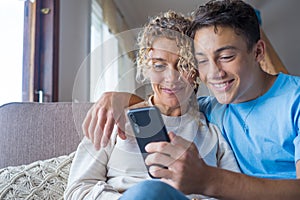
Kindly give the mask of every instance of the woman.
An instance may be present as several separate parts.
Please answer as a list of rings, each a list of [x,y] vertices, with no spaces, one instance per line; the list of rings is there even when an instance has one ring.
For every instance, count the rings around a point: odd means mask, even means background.
[[[153,93],[146,102],[139,103],[129,108],[144,107],[154,105],[158,107],[161,112],[168,131],[171,131],[190,141],[195,143],[201,155],[208,164],[213,166],[220,167],[235,171],[239,171],[237,164],[230,148],[222,137],[217,127],[211,124],[207,124],[204,115],[198,111],[195,94],[198,86],[197,81],[198,76],[192,51],[192,40],[184,35],[190,24],[190,20],[176,13],[170,11],[150,20],[141,33],[138,42],[140,48],[137,58],[138,71],[137,76],[140,81],[150,81],[152,87]],[[106,147],[96,151],[91,141],[85,137],[80,144],[71,167],[69,179],[65,194],[65,199],[116,199],[120,198],[123,192],[137,183],[150,178],[147,171],[144,161],[129,123],[126,123],[125,131],[127,139],[123,140],[118,137],[116,130],[111,138],[109,143]],[[189,195],[190,199],[198,195]]]

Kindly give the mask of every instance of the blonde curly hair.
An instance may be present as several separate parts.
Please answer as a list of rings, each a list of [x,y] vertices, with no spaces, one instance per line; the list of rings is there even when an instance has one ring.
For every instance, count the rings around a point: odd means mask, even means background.
[[[152,48],[154,42],[157,38],[164,37],[176,41],[177,46],[179,50],[179,61],[177,65],[177,68],[180,74],[187,73],[189,77],[195,79],[195,89],[197,89],[198,85],[196,80],[198,76],[195,59],[193,53],[193,40],[185,34],[189,28],[191,24],[191,19],[185,17],[181,14],[177,13],[173,11],[168,11],[150,19],[148,23],[144,26],[143,30],[139,33],[138,40],[138,45],[139,49],[136,60],[137,66],[137,79],[139,82],[143,82],[147,80],[147,71],[152,67],[148,65],[149,61],[149,52]]]

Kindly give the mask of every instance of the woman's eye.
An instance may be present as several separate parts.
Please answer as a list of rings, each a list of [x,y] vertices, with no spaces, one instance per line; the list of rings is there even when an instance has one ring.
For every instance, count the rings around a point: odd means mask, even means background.
[[[200,65],[202,65],[206,63],[208,61],[206,60],[197,60],[197,64]]]
[[[153,67],[155,71],[161,71],[165,70],[166,66],[167,65],[159,64],[154,64]]]

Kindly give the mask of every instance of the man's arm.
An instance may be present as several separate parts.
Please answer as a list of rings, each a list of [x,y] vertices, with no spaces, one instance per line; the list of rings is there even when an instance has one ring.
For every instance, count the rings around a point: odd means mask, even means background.
[[[82,125],[83,132],[92,142],[97,150],[99,150],[101,146],[104,147],[106,146],[109,139],[113,130],[114,125],[117,124],[118,128],[118,132],[121,139],[126,139],[124,131],[125,123],[124,108],[125,108],[140,102],[144,100],[143,99],[133,94],[124,92],[105,92],[96,103],[92,106],[88,112]]]
[[[210,179],[210,183],[207,185],[205,193],[208,195],[211,195],[221,199],[270,199],[279,200],[283,199],[287,200],[300,199],[300,179],[278,180],[267,179],[261,178],[252,177],[242,174],[232,172],[228,171],[218,168],[212,168],[211,172],[208,173],[211,175]],[[299,169],[296,170],[299,171]]]
[[[165,166],[168,166],[168,169],[161,168],[157,166],[150,166],[150,172],[157,177],[162,177],[162,181],[167,183],[186,194],[201,194],[221,199],[265,199],[300,199],[300,161],[298,161],[296,166],[297,168],[298,179],[284,180],[275,180],[252,177],[242,174],[233,172],[219,168],[208,166],[200,157],[196,146],[180,137],[173,134],[170,134],[171,143],[161,142],[151,143],[146,146],[146,150],[151,154],[146,159],[146,164],[149,165],[157,164]]]

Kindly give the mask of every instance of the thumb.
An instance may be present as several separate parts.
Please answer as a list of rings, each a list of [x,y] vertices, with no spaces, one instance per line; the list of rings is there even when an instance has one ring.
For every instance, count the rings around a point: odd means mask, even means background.
[[[172,140],[174,140],[176,136],[174,132],[173,133],[172,131],[168,133],[168,135],[172,143]]]

